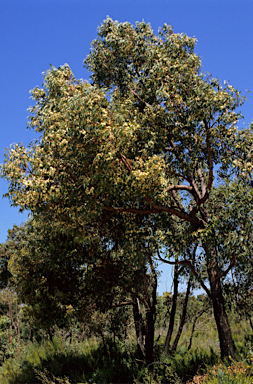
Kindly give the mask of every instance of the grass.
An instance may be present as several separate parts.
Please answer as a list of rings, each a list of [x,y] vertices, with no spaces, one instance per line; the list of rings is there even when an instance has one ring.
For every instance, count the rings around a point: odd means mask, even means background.
[[[155,363],[149,367],[139,363],[135,359],[135,342],[134,334],[130,334],[128,339],[124,342],[115,343],[108,338],[105,345],[95,337],[79,342],[70,343],[59,336],[53,338],[53,342],[45,341],[41,343],[30,343],[29,348],[24,345],[20,353],[20,358],[7,358],[0,368],[0,384],[33,384],[37,383],[50,384],[91,384],[122,383],[145,384],[149,383],[156,384],[174,383],[211,384],[232,384],[249,383],[253,384],[253,355],[248,354],[253,346],[253,339],[250,328],[246,321],[239,323],[231,323],[235,341],[237,362],[229,365],[219,360],[219,344],[214,319],[208,318],[208,328],[205,321],[199,323],[192,347],[188,352],[188,347],[191,330],[191,324],[186,325],[175,356],[163,356],[162,351],[165,335],[162,336],[155,351]]]
[[[12,384],[20,383],[29,384],[40,383],[47,378],[48,383],[53,383],[52,378],[68,378],[71,383],[103,383],[116,382],[129,383],[131,380],[133,367],[137,367],[137,363],[132,364],[132,359],[128,351],[123,349],[121,345],[115,345],[109,339],[105,346],[94,339],[77,344],[69,345],[60,338],[54,337],[52,343],[48,342],[31,344],[29,348],[27,356],[21,355],[20,360],[10,359],[6,360],[0,370],[0,380],[1,384]]]

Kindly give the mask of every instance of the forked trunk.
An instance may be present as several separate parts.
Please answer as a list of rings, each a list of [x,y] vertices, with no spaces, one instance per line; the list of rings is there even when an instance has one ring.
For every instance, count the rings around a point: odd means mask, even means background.
[[[231,330],[229,324],[228,319],[225,308],[222,290],[221,282],[219,277],[220,273],[217,260],[216,251],[215,247],[213,245],[206,243],[204,247],[207,256],[208,264],[208,274],[210,286],[210,290],[213,306],[214,315],[217,327],[219,338],[221,354],[221,358],[226,358],[224,357],[235,359],[234,345]]]

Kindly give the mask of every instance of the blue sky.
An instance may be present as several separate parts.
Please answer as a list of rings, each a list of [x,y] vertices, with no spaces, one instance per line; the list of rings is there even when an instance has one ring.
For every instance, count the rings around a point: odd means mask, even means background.
[[[176,33],[183,32],[190,36],[196,36],[197,40],[196,52],[201,56],[203,71],[208,72],[222,81],[227,80],[244,94],[249,88],[248,100],[241,109],[247,126],[253,118],[253,0],[247,0],[81,0],[2,0],[0,4],[0,47],[1,51],[0,72],[1,89],[0,100],[0,162],[3,162],[4,148],[15,142],[22,142],[26,145],[35,138],[33,132],[26,130],[27,116],[27,109],[31,104],[29,90],[43,83],[42,72],[47,70],[51,64],[57,67],[67,62],[77,78],[89,79],[89,74],[83,67],[83,60],[89,52],[91,41],[97,36],[97,28],[108,15],[115,20],[132,22],[141,21],[150,22],[155,33],[164,23],[172,25]],[[11,208],[7,199],[1,197],[7,190],[8,184],[0,178],[0,241],[4,242],[9,228],[26,220],[27,214],[19,214],[17,208]],[[165,267],[159,287],[159,294],[171,288],[170,268]]]

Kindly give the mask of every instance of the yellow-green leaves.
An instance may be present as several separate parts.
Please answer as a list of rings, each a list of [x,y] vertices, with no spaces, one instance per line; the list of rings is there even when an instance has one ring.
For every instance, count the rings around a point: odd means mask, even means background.
[[[157,37],[147,23],[137,23],[135,27],[128,23],[118,23],[108,18],[102,25],[97,38],[92,44],[92,50],[85,63],[92,71],[93,85],[75,78],[69,67],[65,65],[57,69],[52,67],[45,73],[42,89],[36,88],[31,92],[36,103],[30,110],[30,127],[40,133],[40,140],[27,149],[20,145],[7,152],[2,174],[9,182],[8,196],[13,204],[50,219],[54,231],[75,234],[77,239],[96,237],[99,232],[99,221],[106,222],[106,215],[133,214],[147,215],[166,212],[201,228],[205,223],[200,214],[212,188],[214,177],[214,166],[239,166],[240,159],[231,159],[230,146],[234,144],[237,133],[235,126],[239,116],[234,110],[242,101],[239,94],[232,86],[227,84],[222,88],[217,79],[206,77],[200,73],[200,59],[194,52],[195,39],[182,34],[174,34],[172,28],[165,25]],[[243,169],[251,170],[250,161],[246,161]]]

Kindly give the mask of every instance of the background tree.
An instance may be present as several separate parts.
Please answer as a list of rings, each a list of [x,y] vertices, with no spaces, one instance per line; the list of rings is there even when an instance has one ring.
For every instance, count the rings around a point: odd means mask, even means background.
[[[99,311],[106,312],[105,318],[112,319],[111,326],[116,336],[116,327],[114,319],[117,314],[122,312],[123,307],[130,307],[133,312],[134,322],[136,329],[137,344],[139,349],[139,359],[153,361],[153,354],[156,313],[157,273],[147,246],[141,247],[140,243],[137,247],[128,243],[123,237],[122,226],[114,229],[114,244],[111,237],[110,250],[105,239],[96,248],[74,243],[72,238],[62,235],[53,237],[40,230],[41,223],[31,219],[19,227],[15,226],[9,235],[15,233],[15,241],[11,235],[3,246],[7,250],[4,256],[7,261],[11,280],[19,297],[19,301],[26,304],[26,312],[33,320],[34,327],[41,326],[49,330],[55,325],[67,327],[69,312],[75,320],[83,321]],[[140,307],[140,302],[144,306],[144,312]],[[102,327],[100,332],[102,336],[104,327]],[[107,310],[112,309],[112,316]]]

